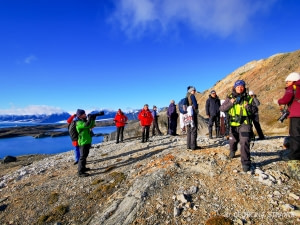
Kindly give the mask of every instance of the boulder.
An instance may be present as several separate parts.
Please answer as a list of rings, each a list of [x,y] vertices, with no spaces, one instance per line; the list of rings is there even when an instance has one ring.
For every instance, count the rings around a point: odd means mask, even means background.
[[[17,158],[13,156],[5,156],[3,160],[3,164],[4,163],[16,162],[17,160]]]
[[[300,181],[300,161],[298,160],[292,160],[288,161],[288,166],[289,176],[296,180]]]

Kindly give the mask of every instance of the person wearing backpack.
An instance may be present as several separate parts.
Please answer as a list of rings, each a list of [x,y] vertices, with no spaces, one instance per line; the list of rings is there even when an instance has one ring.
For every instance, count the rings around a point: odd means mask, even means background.
[[[117,144],[119,143],[119,139],[120,137],[120,141],[123,142],[123,134],[125,125],[128,119],[126,115],[123,113],[121,109],[118,109],[118,110],[115,116],[114,121],[116,125],[117,129],[116,145]]]
[[[85,177],[90,175],[86,172],[90,170],[91,169],[86,167],[86,161],[89,154],[89,151],[91,147],[92,139],[91,129],[95,126],[95,123],[96,117],[90,114],[87,116],[84,110],[80,109],[78,109],[76,113],[78,120],[76,123],[76,129],[78,133],[78,143],[80,150],[80,158],[78,164],[78,176],[81,177]]]
[[[191,106],[192,108],[192,112],[190,113],[192,117],[192,123],[188,124],[187,127],[187,149],[195,150],[201,148],[197,146],[197,138],[198,120],[198,104],[195,96],[196,90],[193,86],[190,86],[188,90],[187,97],[188,106]]]
[[[162,135],[162,133],[159,128],[158,123],[158,118],[159,116],[157,114],[157,108],[154,104],[152,112],[153,119],[152,126],[152,136],[155,136],[155,130],[157,131],[158,135]]]
[[[171,135],[175,136],[176,135],[177,125],[178,113],[176,112],[176,108],[175,101],[173,100],[171,100],[167,111],[168,123],[168,134]]]
[[[139,113],[138,116],[139,121],[140,119],[140,123],[142,127],[142,143],[150,141],[149,140],[149,132],[151,124],[152,124],[153,118],[152,114],[148,107],[149,107],[148,104],[145,104],[143,108]]]
[[[208,125],[209,133],[209,138],[212,139],[212,135],[213,125],[215,125],[216,134],[216,138],[219,138],[220,136],[220,108],[219,110],[221,103],[220,105],[220,100],[218,96],[217,95],[215,90],[212,90],[206,102],[206,107],[205,105],[206,113],[207,117],[208,115],[209,121],[209,127]]]
[[[300,160],[300,74],[296,72],[294,72],[289,74],[285,80],[286,82],[286,88],[284,96],[277,101],[280,106],[281,111],[283,109],[282,105],[287,105],[289,114],[288,117],[290,119],[289,124],[289,151],[288,155],[283,159],[286,160]]]
[[[256,130],[259,137],[258,140],[264,140],[265,138],[265,137],[262,130],[259,120],[259,116],[258,107],[260,105],[260,101],[258,99],[256,95],[253,91],[249,91],[249,96],[253,99],[253,103],[256,105],[257,109],[257,110],[258,111],[254,112],[253,117],[253,124]]]
[[[78,117],[77,119],[76,114],[73,114],[67,119],[68,127],[69,134],[72,142],[72,145],[75,147],[74,152],[74,158],[75,160],[74,165],[78,164],[78,162],[80,158],[80,152],[78,142],[78,134],[76,128],[76,122],[78,121]]]
[[[250,150],[250,144],[252,133],[252,114],[257,110],[255,104],[253,104],[252,99],[246,92],[246,83],[242,80],[237,80],[234,84],[232,91],[232,93],[227,96],[224,103],[220,106],[220,110],[224,112],[228,112],[229,117],[230,133],[229,141],[230,149],[229,159],[234,158],[239,144],[240,144],[241,162],[243,171],[245,172],[249,171],[251,167]]]

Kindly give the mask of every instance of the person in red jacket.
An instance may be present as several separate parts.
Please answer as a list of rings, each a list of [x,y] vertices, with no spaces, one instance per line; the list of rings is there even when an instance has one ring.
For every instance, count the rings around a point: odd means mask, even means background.
[[[289,113],[288,117],[290,120],[289,124],[290,146],[289,153],[286,158],[288,160],[300,160],[300,74],[295,72],[293,72],[288,75],[285,81],[286,81],[286,90],[284,95],[280,100],[279,98],[278,103],[280,106],[282,111],[282,105],[287,105]]]
[[[145,104],[143,108],[139,113],[138,118],[142,127],[142,143],[145,142],[149,141],[149,135],[150,125],[152,124],[153,118],[152,114],[148,107],[148,104]]]
[[[80,158],[80,152],[78,142],[78,135],[76,135],[70,134],[71,139],[72,141],[72,145],[75,147],[74,152],[74,156],[75,160],[74,165],[78,164],[78,162]],[[70,126],[73,121],[77,121],[79,119],[76,116],[76,114],[74,114],[70,116],[67,120],[67,122],[69,125]],[[77,137],[75,139],[74,135]]]
[[[123,142],[123,134],[125,125],[128,119],[126,115],[123,113],[121,109],[118,109],[118,110],[115,116],[114,121],[116,125],[117,129],[117,134],[116,141],[117,145],[119,142],[119,138],[120,136],[120,141]]]

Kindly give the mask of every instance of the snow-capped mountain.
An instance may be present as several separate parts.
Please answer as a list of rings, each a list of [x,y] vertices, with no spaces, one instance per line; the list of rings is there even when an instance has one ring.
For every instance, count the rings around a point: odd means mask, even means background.
[[[7,122],[12,123],[10,122],[27,123],[53,123],[64,122],[71,116],[68,112],[64,112],[62,113],[56,113],[49,115],[42,114],[36,115],[0,115],[0,122]],[[103,110],[105,115],[97,117],[97,120],[109,119],[113,119],[116,115],[116,111],[110,110]],[[136,120],[137,118],[138,112],[137,110],[133,110],[130,112],[125,113],[127,116],[129,120]],[[96,113],[100,112],[99,110],[95,110],[90,113]]]

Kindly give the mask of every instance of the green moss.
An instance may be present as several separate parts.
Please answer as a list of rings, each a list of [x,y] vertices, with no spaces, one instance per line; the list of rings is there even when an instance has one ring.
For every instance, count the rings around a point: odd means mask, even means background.
[[[126,179],[125,175],[122,173],[117,172],[113,172],[109,175],[113,178],[113,182],[107,184],[103,184],[97,187],[89,196],[90,199],[98,199],[106,197],[112,194],[115,190],[117,185],[121,183],[122,181]]]
[[[63,216],[69,211],[69,206],[65,205],[60,205],[56,207],[55,207],[51,212],[45,215],[40,216],[37,222],[37,224],[42,224],[51,222],[58,221],[62,220]]]
[[[96,180],[95,180],[90,184],[95,185],[96,185],[104,181],[103,179],[98,179]]]
[[[48,203],[51,204],[53,204],[57,202],[59,198],[59,194],[55,192],[52,192],[49,197],[48,199]]]
[[[209,219],[205,222],[205,225],[233,225],[233,222],[229,219],[225,217],[221,216],[217,216],[213,217]]]

